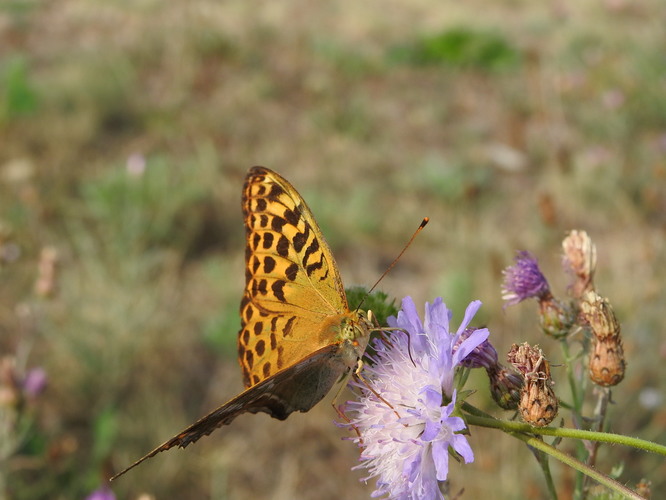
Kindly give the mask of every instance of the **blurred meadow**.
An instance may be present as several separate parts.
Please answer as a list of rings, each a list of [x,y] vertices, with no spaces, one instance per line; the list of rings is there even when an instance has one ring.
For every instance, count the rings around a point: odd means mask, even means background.
[[[442,295],[459,324],[466,305],[475,298],[484,302],[476,326],[488,325],[495,348],[504,354],[514,341],[539,343],[555,366],[561,361],[557,342],[540,334],[534,302],[502,310],[501,271],[522,248],[535,253],[555,292],[565,296],[568,277],[562,272],[560,242],[569,229],[586,229],[598,247],[597,287],[611,301],[622,324],[628,368],[626,380],[613,391],[610,431],[666,442],[666,340],[662,318],[666,300],[666,8],[661,0],[406,2],[213,1],[161,2],[0,0],[0,378],[22,380],[39,367],[47,374],[46,389],[23,402],[17,422],[0,409],[0,499],[82,499],[112,475],[242,389],[235,353],[239,303],[244,281],[244,235],[239,202],[246,169],[257,164],[274,169],[292,182],[310,206],[334,252],[346,285],[372,285],[427,214],[430,224],[380,286],[397,301],[410,294],[418,305]],[[186,449],[162,453],[111,484],[118,499],[368,499],[374,485],[361,482],[365,472],[349,470],[358,463],[358,450],[334,424],[335,413],[328,402],[281,422],[264,415],[246,415]],[[459,498],[525,499],[545,496],[538,465],[524,444],[494,430],[473,428],[470,442],[477,458],[472,465],[451,464],[451,494],[465,490]],[[666,494],[666,466],[662,458],[620,447],[601,447],[598,466],[631,486],[644,477],[652,481],[654,499]],[[472,403],[506,419],[512,415],[493,409],[482,373]],[[566,497],[574,472],[554,463],[556,482]],[[0,405],[10,406],[5,388]]]

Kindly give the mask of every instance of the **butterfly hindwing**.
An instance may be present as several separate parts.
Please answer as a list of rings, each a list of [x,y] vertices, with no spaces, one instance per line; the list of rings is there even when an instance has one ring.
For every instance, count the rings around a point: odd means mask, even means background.
[[[237,417],[244,413],[266,412],[276,419],[284,420],[294,411],[307,412],[326,395],[347,367],[343,357],[337,355],[339,346],[331,345],[319,350],[299,362],[251,387],[191,425],[111,478],[113,480],[148,459],[159,453],[175,447],[184,448],[223,425],[228,425]]]

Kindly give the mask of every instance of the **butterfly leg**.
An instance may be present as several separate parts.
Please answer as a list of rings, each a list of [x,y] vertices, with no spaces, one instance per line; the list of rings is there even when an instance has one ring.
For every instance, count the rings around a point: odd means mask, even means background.
[[[351,426],[358,437],[360,445],[363,446],[363,440],[360,432],[357,427],[353,424],[351,420],[345,413],[341,406],[337,406],[337,402],[342,392],[347,384],[342,383],[336,394],[330,403],[340,418],[347,422]],[[356,368],[355,373],[360,368]]]

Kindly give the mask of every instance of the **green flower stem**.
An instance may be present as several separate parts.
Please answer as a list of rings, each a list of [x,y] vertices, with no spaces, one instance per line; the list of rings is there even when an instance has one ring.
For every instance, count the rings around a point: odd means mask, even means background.
[[[510,433],[515,437],[523,441],[529,446],[539,450],[547,454],[580,472],[595,480],[608,488],[621,494],[627,498],[638,500],[645,500],[640,495],[616,481],[581,462],[569,455],[547,444],[538,438],[525,435],[521,433]]]
[[[546,427],[540,428],[517,422],[511,422],[475,414],[471,414],[464,417],[469,424],[500,429],[507,432],[522,432],[532,434],[547,435],[559,437],[579,439],[623,445],[655,453],[666,456],[666,446],[641,439],[616,434],[558,427]],[[463,406],[465,410],[469,411],[467,406]]]
[[[542,470],[546,484],[550,496],[553,500],[557,500],[558,498],[557,492],[554,483],[550,468],[550,461],[548,455],[532,447],[530,448],[537,460]]]
[[[468,424],[499,429],[523,441],[529,446],[551,456],[605,486],[623,495],[627,498],[638,499],[643,498],[635,492],[616,481],[571,456],[544,442],[538,437],[534,437],[533,434],[556,436],[625,445],[666,456],[666,446],[643,440],[615,434],[574,429],[549,427],[539,428],[522,423],[512,422],[496,419],[479,410],[468,403],[463,403],[462,408],[468,413],[464,417]]]
[[[571,393],[573,404],[573,408],[576,414],[580,416],[582,405],[582,399],[579,392],[579,388],[573,371],[573,364],[571,358],[569,347],[566,341],[562,340],[560,344],[565,361],[565,365],[567,373],[567,378]]]
[[[561,339],[560,346],[564,357],[568,384],[570,389],[572,401],[572,418],[576,426],[582,424],[582,412],[583,396],[585,388],[580,378],[577,379],[574,373],[574,364],[572,361],[569,345],[566,339]],[[579,472],[575,477],[574,500],[580,500],[585,497],[583,491],[584,485],[584,475]],[[575,445],[577,458],[581,461],[587,460],[588,452],[585,446],[581,441],[577,441]]]

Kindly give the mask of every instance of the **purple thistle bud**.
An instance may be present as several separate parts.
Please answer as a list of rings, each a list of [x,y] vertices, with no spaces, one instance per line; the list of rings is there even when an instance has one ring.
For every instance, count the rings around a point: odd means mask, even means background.
[[[528,251],[519,251],[515,259],[515,265],[507,268],[503,271],[504,277],[504,282],[502,288],[502,297],[508,303],[505,305],[514,305],[528,298],[536,298],[542,300],[551,295],[548,283],[538,266],[537,260]]]

